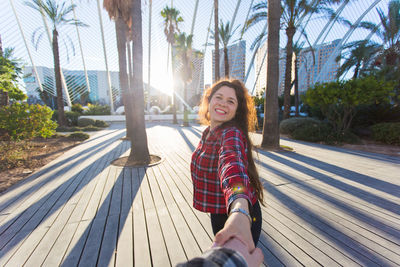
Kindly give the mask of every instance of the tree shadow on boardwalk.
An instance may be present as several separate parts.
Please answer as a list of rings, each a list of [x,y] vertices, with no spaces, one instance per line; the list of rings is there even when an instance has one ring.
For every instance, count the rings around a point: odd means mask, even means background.
[[[280,205],[287,208],[297,216],[309,224],[313,226],[313,231],[315,231],[320,235],[321,235],[331,243],[333,247],[339,250],[353,260],[364,266],[387,266],[388,264],[386,259],[372,255],[371,251],[345,234],[339,229],[338,229],[327,220],[318,214],[311,211],[307,206],[303,205],[288,195],[280,191],[277,187],[268,185],[266,180],[264,180],[264,188],[280,202]],[[275,256],[280,254],[278,250],[272,247],[271,251]],[[264,232],[260,240],[263,242],[269,242],[265,239]],[[268,221],[268,217],[264,219]]]
[[[128,217],[133,215],[131,208],[134,200],[137,195],[145,174],[145,168],[141,171],[137,168],[125,168],[120,173],[113,184],[112,188],[104,199],[101,205],[98,209],[94,217],[84,231],[74,246],[62,261],[62,266],[105,266],[109,265],[110,261],[115,255],[119,238],[126,222]]]
[[[382,218],[382,220],[377,219],[366,211],[359,210],[336,197],[334,194],[329,194],[313,186],[312,179],[315,179],[380,207],[384,210],[389,210],[399,215],[399,205],[366,191],[339,181],[322,173],[313,170],[302,165],[291,161],[279,155],[279,153],[262,152],[263,155],[292,168],[296,171],[302,172],[308,177],[306,181],[298,177],[294,177],[291,172],[287,172],[274,167],[273,163],[268,164],[266,160],[256,162],[261,168],[273,173],[287,181],[287,184],[293,183],[295,185],[290,189],[298,192],[297,187],[307,193],[308,197],[319,203],[315,198],[320,198],[327,202],[334,207],[340,209],[351,216],[350,218],[356,218],[365,224],[369,224],[375,228],[375,233],[385,239],[389,239],[395,244],[400,242],[400,231],[392,227]],[[349,254],[351,258],[364,265],[388,265],[387,259],[378,257],[372,254],[368,248],[355,241],[352,237],[348,236],[319,214],[312,211],[306,206],[281,191],[279,186],[274,186],[267,182],[268,176],[264,182],[265,189],[271,194],[284,206],[288,208],[300,218],[305,220],[317,228],[318,232],[334,243],[336,247],[341,248]],[[294,157],[301,162],[318,167],[324,167],[324,171],[333,171],[340,172],[342,175],[348,171],[324,162],[293,153],[283,153],[287,157]],[[379,186],[378,182],[383,182],[371,177],[365,177],[367,182],[373,181],[375,186]],[[358,174],[359,179],[362,175],[352,171],[347,178],[350,179],[350,175],[354,175]],[[282,184],[285,189],[286,184]]]
[[[54,164],[50,164],[46,167],[35,173],[23,182],[19,183],[12,187],[8,190],[2,193],[5,194],[11,190],[15,190],[27,183],[42,176],[49,176],[35,185],[27,188],[23,190],[13,197],[12,197],[5,201],[0,204],[0,212],[18,199],[31,194],[55,179],[64,174],[66,169],[71,169],[76,167],[83,161],[89,158],[98,153],[124,135],[122,133],[111,139],[105,141],[78,152]],[[104,135],[100,136],[104,138]],[[56,173],[50,173],[54,171]]]
[[[66,177],[65,181],[48,192],[45,191],[34,203],[11,218],[4,224],[0,228],[0,259],[6,254],[19,244],[37,228],[49,223],[47,220],[54,220],[61,211],[66,203],[83,189],[88,184],[108,167],[111,161],[123,154],[128,150],[122,142],[110,151],[88,165],[84,168],[80,168],[77,173],[70,177]],[[97,149],[89,148],[82,152],[85,153],[90,152],[81,159],[71,164],[67,164],[68,168],[74,168],[81,162],[88,159],[116,140],[110,139],[98,145]],[[41,184],[27,190],[30,192],[38,190],[46,184],[63,176],[63,171],[60,170],[46,178]],[[62,161],[58,166],[67,162],[76,157],[83,156],[80,152],[76,155]],[[115,137],[118,138],[120,134]]]
[[[281,139],[293,143],[305,145],[309,147],[313,147],[320,148],[325,150],[338,152],[352,155],[357,156],[364,157],[369,159],[376,160],[393,163],[398,164],[400,164],[400,157],[391,156],[383,154],[374,153],[362,151],[339,147],[308,142],[291,139],[281,137]]]

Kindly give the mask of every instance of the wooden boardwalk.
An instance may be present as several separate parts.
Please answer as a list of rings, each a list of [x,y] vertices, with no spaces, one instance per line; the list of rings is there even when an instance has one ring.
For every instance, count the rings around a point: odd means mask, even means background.
[[[167,124],[158,125],[153,123],[147,126],[150,151],[163,157],[163,163],[147,168],[122,168],[109,165],[111,161],[129,153],[129,142],[119,140],[126,135],[122,125],[115,125],[96,134],[90,139],[69,151],[34,174],[28,179],[0,195],[0,266],[173,266],[177,263],[199,255],[211,245],[213,236],[208,215],[192,209],[192,186],[189,166],[191,154],[198,142],[203,128],[198,126],[184,128]],[[255,158],[265,190],[266,207],[262,208],[263,224],[259,245],[265,256],[264,264],[268,266],[400,266],[400,157],[392,157],[286,140],[281,140],[281,144],[293,147],[295,152],[269,152],[259,151]],[[254,135],[254,143],[260,143],[260,135]]]

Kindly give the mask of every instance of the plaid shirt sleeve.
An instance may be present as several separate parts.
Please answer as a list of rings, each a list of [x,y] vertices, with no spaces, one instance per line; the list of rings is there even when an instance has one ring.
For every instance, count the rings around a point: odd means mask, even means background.
[[[212,266],[229,267],[246,267],[248,266],[244,258],[240,253],[230,249],[221,247],[206,251],[201,257],[197,257],[190,260],[184,263],[181,263],[175,266],[179,267],[208,267]]]
[[[221,136],[221,146],[219,150],[218,176],[220,180],[222,190],[224,194],[227,211],[229,211],[230,204],[238,198],[246,198],[251,204],[254,197],[251,195],[252,190],[249,190],[250,186],[250,180],[247,171],[248,164],[247,159],[247,143],[244,135],[240,130],[235,127],[225,128]]]

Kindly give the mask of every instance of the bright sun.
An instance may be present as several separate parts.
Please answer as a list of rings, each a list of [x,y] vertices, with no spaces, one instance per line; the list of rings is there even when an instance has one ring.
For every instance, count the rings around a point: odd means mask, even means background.
[[[172,95],[173,89],[173,85],[172,74],[165,69],[166,68],[161,68],[161,66],[154,66],[153,68],[152,66],[151,79],[151,86],[164,93],[170,95]]]

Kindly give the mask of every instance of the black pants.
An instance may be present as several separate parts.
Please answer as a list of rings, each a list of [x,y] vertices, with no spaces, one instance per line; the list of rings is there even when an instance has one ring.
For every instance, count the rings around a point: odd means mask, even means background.
[[[261,231],[262,219],[261,209],[258,201],[253,205],[252,216],[254,219],[255,217],[251,226],[251,231],[253,239],[255,246],[257,245]],[[211,214],[211,222],[214,235],[218,232],[223,228],[228,217],[228,215],[226,214]]]

